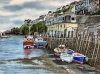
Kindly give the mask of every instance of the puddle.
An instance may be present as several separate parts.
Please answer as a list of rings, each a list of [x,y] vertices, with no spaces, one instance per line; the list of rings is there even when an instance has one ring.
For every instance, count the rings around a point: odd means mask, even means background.
[[[39,65],[43,65],[43,62],[37,60],[33,60],[31,61]]]

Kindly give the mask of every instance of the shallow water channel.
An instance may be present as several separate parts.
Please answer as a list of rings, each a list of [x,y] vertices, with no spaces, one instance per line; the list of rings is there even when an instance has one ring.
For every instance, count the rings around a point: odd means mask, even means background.
[[[0,39],[0,74],[53,74],[53,72],[46,70],[44,64],[43,66],[43,62],[36,59],[32,59],[31,62],[29,59],[41,56],[44,54],[44,49],[35,49],[37,48],[29,49],[23,49],[23,43],[22,45],[23,40],[23,36],[13,36],[9,38],[4,38]]]

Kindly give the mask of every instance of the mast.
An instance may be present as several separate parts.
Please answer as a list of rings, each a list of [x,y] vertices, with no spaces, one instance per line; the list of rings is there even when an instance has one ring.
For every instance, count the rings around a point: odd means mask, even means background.
[[[29,31],[28,35],[30,36],[30,30],[31,24],[34,22],[30,19],[28,19],[23,22],[26,22],[29,27]]]

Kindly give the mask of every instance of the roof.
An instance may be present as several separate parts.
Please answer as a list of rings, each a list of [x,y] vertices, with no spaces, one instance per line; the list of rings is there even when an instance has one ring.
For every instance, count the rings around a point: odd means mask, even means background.
[[[70,3],[70,5],[74,5],[78,2],[77,1],[73,1],[75,2]]]

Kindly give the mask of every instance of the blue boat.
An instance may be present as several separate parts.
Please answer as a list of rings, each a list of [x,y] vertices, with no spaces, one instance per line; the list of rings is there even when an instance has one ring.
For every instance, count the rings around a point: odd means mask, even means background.
[[[87,60],[88,62],[88,58],[85,56],[79,53],[74,53],[77,55],[74,55],[73,59],[74,61],[79,63],[82,64],[86,62]]]

